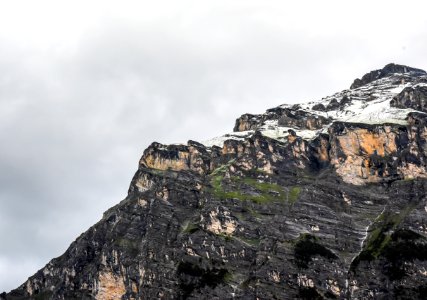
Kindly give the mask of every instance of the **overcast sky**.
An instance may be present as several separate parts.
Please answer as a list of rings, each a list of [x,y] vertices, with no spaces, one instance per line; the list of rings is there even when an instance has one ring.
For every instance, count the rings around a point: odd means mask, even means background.
[[[185,142],[189,139],[203,140],[230,132],[237,117],[244,113],[260,113],[279,104],[315,100],[349,87],[354,79],[373,69],[378,69],[391,62],[427,69],[427,22],[425,1],[249,1],[122,1],[55,1],[2,1],[0,5],[0,291],[16,288],[51,259],[62,254],[73,240],[101,218],[103,212],[124,198],[142,152],[153,140],[165,143]]]

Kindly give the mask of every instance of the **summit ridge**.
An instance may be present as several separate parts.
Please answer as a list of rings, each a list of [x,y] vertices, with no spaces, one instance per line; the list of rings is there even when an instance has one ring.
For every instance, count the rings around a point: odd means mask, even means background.
[[[339,121],[349,123],[380,124],[395,124],[408,125],[408,113],[418,111],[427,112],[427,73],[423,70],[395,64],[388,64],[382,69],[369,72],[361,78],[364,83],[350,88],[318,100],[294,105],[284,104],[268,110],[263,114],[245,114],[236,120],[234,133],[202,142],[209,146],[213,145],[222,146],[222,142],[227,139],[234,139],[238,140],[249,136],[257,130],[268,137],[284,141],[290,128],[304,139],[312,139],[327,131],[333,122]]]
[[[425,71],[420,69],[414,68],[408,66],[391,63],[385,66],[384,68],[372,71],[366,74],[360,79],[355,79],[353,83],[350,88],[351,89],[357,88],[374,81],[394,74],[409,74],[412,76],[426,75]]]

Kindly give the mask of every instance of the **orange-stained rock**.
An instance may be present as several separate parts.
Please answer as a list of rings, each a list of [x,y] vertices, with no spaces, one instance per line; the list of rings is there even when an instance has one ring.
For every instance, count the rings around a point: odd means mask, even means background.
[[[126,292],[126,290],[124,282],[124,278],[115,274],[110,271],[99,272],[97,287],[97,291],[95,299],[100,300],[116,300],[120,299]]]
[[[368,182],[378,182],[384,177],[388,175],[386,167],[380,170],[373,168],[372,157],[389,159],[397,154],[397,147],[396,142],[397,132],[388,126],[359,127],[353,124],[341,124],[337,126],[332,126],[329,130],[331,141],[330,162],[335,167],[337,174],[341,176],[345,182],[359,185]]]
[[[361,128],[347,131],[344,135],[337,136],[337,139],[343,152],[347,155],[371,155],[375,153],[380,156],[389,155],[397,151],[395,139],[397,134],[389,130],[381,130],[378,132],[373,132],[366,129]]]

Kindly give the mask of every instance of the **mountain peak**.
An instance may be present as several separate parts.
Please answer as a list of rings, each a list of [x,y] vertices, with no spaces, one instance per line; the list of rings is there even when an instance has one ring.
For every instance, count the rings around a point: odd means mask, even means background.
[[[354,89],[362,86],[371,82],[391,75],[396,73],[403,74],[409,73],[414,76],[425,75],[426,73],[424,70],[410,67],[409,66],[390,63],[381,69],[375,70],[365,74],[361,79],[358,78],[354,80],[353,84],[351,85],[350,89]]]
[[[103,218],[74,241],[64,255],[54,259],[14,291],[0,294],[2,300],[53,299],[231,299],[395,299],[400,297],[424,299],[427,285],[427,221],[425,192],[427,188],[427,74],[422,70],[391,64],[367,74],[359,81],[366,83],[357,88],[342,91],[315,101],[291,105],[285,104],[269,109],[264,114],[245,114],[236,120],[233,132],[202,143],[190,141],[186,144],[166,145],[154,142],[143,153],[125,199],[104,213]]]

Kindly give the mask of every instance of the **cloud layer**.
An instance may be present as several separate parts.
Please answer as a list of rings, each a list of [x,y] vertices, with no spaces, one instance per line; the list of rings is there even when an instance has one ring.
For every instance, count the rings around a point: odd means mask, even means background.
[[[74,2],[48,1],[23,1],[18,4],[0,5],[0,205],[0,291],[15,288],[52,258],[60,255],[77,236],[102,217],[101,213],[125,197],[129,183],[143,150],[154,140],[166,143],[185,142],[189,139],[202,140],[231,131],[235,118],[246,112],[259,113],[280,104],[314,100],[348,87],[354,78],[390,62],[402,63],[425,69],[427,19],[424,15],[426,5],[421,1],[409,1],[405,7],[402,2],[384,1],[369,2],[315,1],[286,2],[282,1],[185,1],[158,1],[156,5],[138,1],[124,1],[120,3],[109,1]]]

